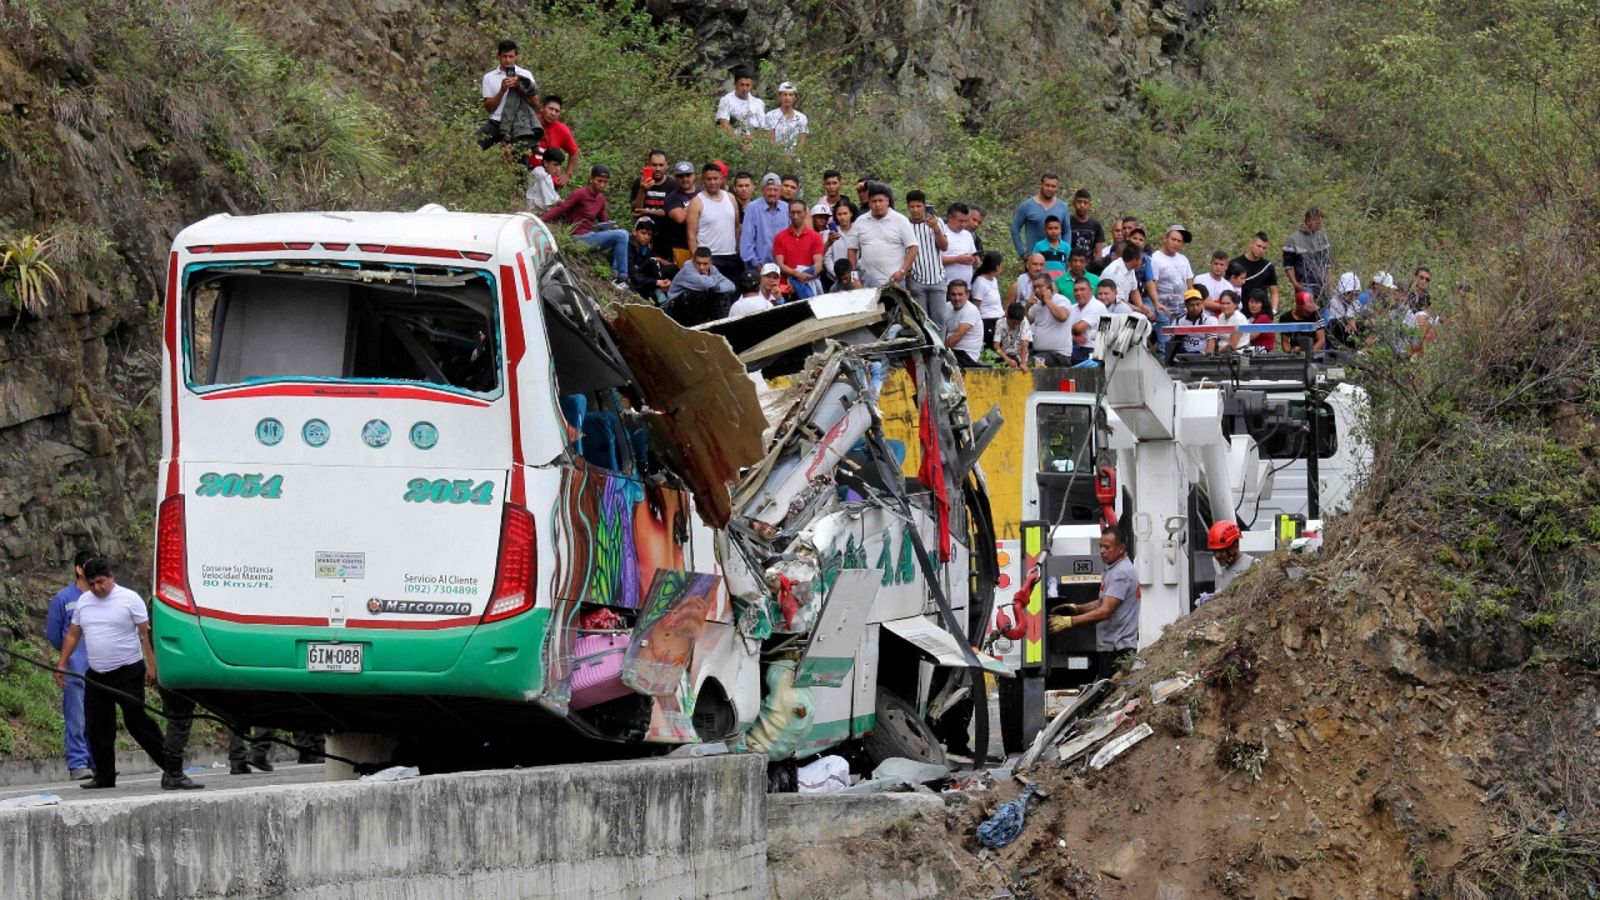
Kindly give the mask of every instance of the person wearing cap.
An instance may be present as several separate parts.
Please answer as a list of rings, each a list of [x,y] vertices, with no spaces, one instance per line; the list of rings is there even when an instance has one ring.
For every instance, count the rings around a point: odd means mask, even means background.
[[[671,284],[671,266],[656,255],[653,246],[655,230],[655,220],[647,216],[640,216],[635,220],[629,247],[629,285],[642,297],[659,305],[666,299],[666,293]]]
[[[812,230],[816,232],[823,245],[825,255],[830,245],[837,240],[837,232],[831,229],[832,213],[831,207],[824,201],[820,201],[810,208],[810,218]],[[825,259],[820,261],[817,273],[816,293],[826,293],[831,291],[834,281]]]
[[[765,102],[753,95],[754,77],[748,68],[742,66],[733,70],[733,89],[719,100],[715,116],[717,126],[730,136],[748,134],[763,127],[766,120]]]
[[[891,283],[904,283],[918,255],[917,239],[908,218],[892,208],[892,192],[888,186],[880,182],[873,182],[867,186],[868,213],[857,219],[850,233],[848,251],[851,269],[859,273],[865,287],[877,287]]]
[[[1193,286],[1194,273],[1189,260],[1181,251],[1191,237],[1189,231],[1181,225],[1173,224],[1164,232],[1160,249],[1149,255],[1157,293],[1157,316],[1154,326],[1159,330],[1167,325],[1169,321],[1185,314],[1186,294]],[[1163,343],[1158,336],[1158,346],[1164,351]]]
[[[789,82],[782,82],[778,88],[779,107],[766,113],[765,126],[769,136],[778,146],[791,153],[797,153],[802,149],[809,132],[808,118],[795,108],[797,93],[794,85]]]
[[[774,304],[762,292],[763,274],[753,268],[741,273],[738,283],[740,295],[729,308],[726,318],[737,318],[771,309]]]
[[[657,252],[669,257],[674,264],[681,269],[690,259],[686,229],[687,208],[697,193],[694,165],[687,161],[679,161],[670,169],[674,185],[667,196],[663,206],[665,217],[657,231],[653,246]]]
[[[761,296],[774,306],[780,305],[786,301],[782,289],[782,274],[776,263],[765,263],[759,270]]]
[[[1324,312],[1324,322],[1334,343],[1343,346],[1355,346],[1357,327],[1356,316],[1371,298],[1371,294],[1362,292],[1360,280],[1355,272],[1348,271],[1341,274],[1337,283],[1336,290]],[[1374,286],[1378,284],[1378,276],[1374,276]],[[1379,275],[1388,275],[1380,271]]]
[[[1283,324],[1316,322],[1317,326],[1310,346],[1313,351],[1320,351],[1324,349],[1326,337],[1326,331],[1322,323],[1320,311],[1314,296],[1308,291],[1296,291],[1294,305],[1279,317],[1279,322]],[[1285,352],[1295,352],[1301,349],[1302,341],[1306,338],[1306,333],[1286,332],[1279,335],[1279,350]]]
[[[781,180],[779,175],[769,172],[761,179],[759,196],[745,209],[739,244],[739,255],[747,267],[756,268],[773,261],[773,243],[778,234],[790,226],[790,217],[788,204],[781,200]]]
[[[1289,236],[1283,248],[1284,267],[1296,292],[1305,291],[1320,303],[1329,284],[1331,272],[1331,243],[1323,227],[1323,214],[1317,207],[1307,209],[1302,226]]]
[[[820,284],[818,280],[824,251],[823,239],[811,226],[810,214],[803,201],[794,198],[788,205],[790,225],[774,238],[772,249],[773,259],[783,278],[784,283],[794,299],[806,299],[819,292]]]
[[[1171,324],[1178,327],[1193,326],[1216,326],[1217,319],[1205,311],[1203,293],[1191,287],[1183,293],[1184,310]],[[1189,354],[1208,354],[1214,351],[1216,344],[1215,336],[1210,334],[1183,334],[1175,336],[1178,342],[1177,352]]]
[[[547,222],[565,222],[571,225],[574,238],[585,244],[609,250],[614,280],[620,286],[627,286],[629,274],[629,235],[606,220],[607,200],[604,192],[612,176],[609,166],[596,163],[591,169],[589,185],[575,190],[566,198],[542,214],[541,218]]]
[[[1208,532],[1207,545],[1212,554],[1215,568],[1214,593],[1221,593],[1240,575],[1257,562],[1256,558],[1240,551],[1241,531],[1233,521],[1219,520],[1212,525]]]

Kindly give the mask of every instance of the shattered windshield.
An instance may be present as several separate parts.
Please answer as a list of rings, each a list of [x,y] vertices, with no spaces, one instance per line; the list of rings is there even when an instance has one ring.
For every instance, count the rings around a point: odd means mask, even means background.
[[[468,272],[420,273],[412,270],[351,268],[338,266],[272,264],[194,270],[185,295],[184,316],[189,385],[194,389],[250,383],[293,380],[376,382],[415,382],[477,394],[497,394],[500,386],[500,353],[492,286],[484,275]]]

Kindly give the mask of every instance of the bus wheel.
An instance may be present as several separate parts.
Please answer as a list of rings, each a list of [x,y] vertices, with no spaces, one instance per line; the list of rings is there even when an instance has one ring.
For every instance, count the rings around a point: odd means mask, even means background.
[[[913,705],[890,691],[879,687],[876,697],[874,729],[861,740],[862,748],[870,763],[875,767],[890,758],[902,757],[939,765],[947,765],[944,749],[931,728]]]
[[[325,760],[327,781],[354,780],[360,776],[349,764],[332,758],[336,755],[364,764],[375,764],[386,767],[391,763],[394,751],[399,742],[397,738],[383,734],[352,732],[335,732],[326,737],[325,751],[330,757]]]

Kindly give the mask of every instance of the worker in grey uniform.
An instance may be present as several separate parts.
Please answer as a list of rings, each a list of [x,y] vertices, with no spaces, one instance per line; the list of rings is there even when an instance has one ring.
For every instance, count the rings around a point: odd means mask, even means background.
[[[1212,525],[1208,533],[1208,547],[1212,552],[1216,572],[1213,593],[1221,593],[1241,574],[1257,562],[1256,558],[1240,550],[1241,533],[1235,522],[1220,520]]]
[[[1099,541],[1099,551],[1105,567],[1097,600],[1084,604],[1062,604],[1052,609],[1049,624],[1051,633],[1059,633],[1071,628],[1094,624],[1096,629],[1096,647],[1093,675],[1096,680],[1111,677],[1136,653],[1139,645],[1139,619],[1142,590],[1121,533],[1112,528],[1104,528]]]

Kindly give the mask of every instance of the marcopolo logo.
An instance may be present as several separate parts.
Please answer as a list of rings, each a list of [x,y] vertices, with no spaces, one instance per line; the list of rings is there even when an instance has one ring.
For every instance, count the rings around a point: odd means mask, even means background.
[[[370,613],[376,615],[386,613],[404,615],[441,615],[460,616],[471,615],[471,604],[464,602],[399,600],[379,598],[374,597],[368,600],[367,608]]]

